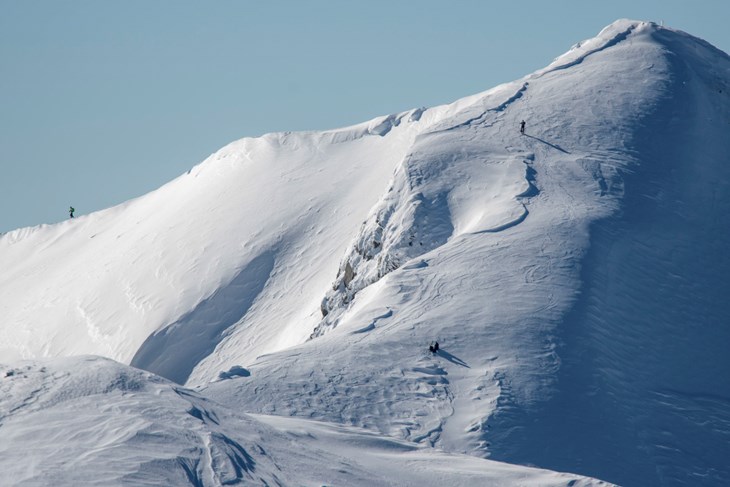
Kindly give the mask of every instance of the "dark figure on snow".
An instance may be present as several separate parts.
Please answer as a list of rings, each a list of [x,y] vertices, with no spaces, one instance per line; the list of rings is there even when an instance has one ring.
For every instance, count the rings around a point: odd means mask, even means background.
[[[429,348],[430,352],[434,353],[438,352],[439,348],[439,345],[437,341],[435,342],[431,342],[433,343],[429,345]]]
[[[73,207],[70,207],[69,210],[69,214],[70,218],[74,218],[74,214],[75,210]]]
[[[526,123],[523,119],[520,123],[520,133],[523,134],[525,133],[525,127]]]

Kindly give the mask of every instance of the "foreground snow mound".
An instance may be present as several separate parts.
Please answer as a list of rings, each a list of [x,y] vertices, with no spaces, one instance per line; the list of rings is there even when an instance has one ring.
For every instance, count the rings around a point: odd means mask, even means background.
[[[460,455],[451,455],[362,431],[307,421],[261,417],[253,418],[231,412],[197,394],[151,374],[101,358],[83,357],[0,366],[0,465],[6,486],[148,485],[203,486],[240,485],[401,485],[510,485],[553,486],[606,484],[580,477],[507,465]]]
[[[6,481],[12,480],[12,485],[216,485],[248,482],[275,485],[280,482],[281,471],[263,447],[267,430],[248,418],[236,417],[236,428],[231,431],[224,424],[232,418],[198,395],[151,374],[100,358],[84,357],[2,367],[0,382],[0,460]]]

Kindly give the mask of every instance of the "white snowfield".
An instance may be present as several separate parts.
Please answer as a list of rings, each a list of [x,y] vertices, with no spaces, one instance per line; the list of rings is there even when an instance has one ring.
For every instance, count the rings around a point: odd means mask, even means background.
[[[595,480],[484,460],[489,459],[594,477],[623,485],[730,485],[730,315],[726,304],[730,289],[730,57],[702,40],[650,23],[621,20],[578,45],[535,74],[444,106],[414,110],[331,132],[278,133],[234,142],[161,189],[119,206],[62,223],[17,230],[0,237],[0,362],[14,374],[0,381],[0,466],[22,485],[48,482],[55,475],[61,484],[74,485],[81,479],[77,463],[112,484],[220,485],[234,483],[302,485],[592,485]],[[107,360],[87,358],[40,360],[89,354],[104,356],[172,380],[188,389]],[[136,390],[113,386],[121,377],[134,377]],[[72,411],[54,397],[78,397]],[[434,355],[427,348],[434,339],[442,346]]]

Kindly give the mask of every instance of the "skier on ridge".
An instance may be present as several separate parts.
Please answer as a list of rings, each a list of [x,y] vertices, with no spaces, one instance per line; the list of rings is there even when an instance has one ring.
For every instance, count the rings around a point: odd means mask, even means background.
[[[75,210],[72,206],[69,209],[69,214],[70,218],[74,218],[74,214]]]
[[[525,127],[526,123],[523,119],[520,123],[520,132],[523,136],[525,132]]]

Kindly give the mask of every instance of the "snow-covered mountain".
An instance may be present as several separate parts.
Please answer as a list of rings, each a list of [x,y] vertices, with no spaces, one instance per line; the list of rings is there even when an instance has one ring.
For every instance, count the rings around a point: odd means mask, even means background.
[[[386,471],[394,485],[563,484],[593,481],[490,462],[479,457],[586,475],[625,485],[722,485],[730,483],[730,376],[730,314],[727,310],[730,230],[730,57],[701,40],[649,22],[618,21],[536,73],[448,105],[387,116],[360,125],[324,132],[274,134],[234,142],[161,189],[113,208],[59,224],[16,230],[0,237],[0,360],[10,375],[0,380],[0,466],[12,465],[19,479],[42,484],[54,475],[72,485],[79,471],[58,474],[59,464],[82,465],[114,483],[216,485],[229,481],[385,485]],[[90,354],[104,356],[178,382],[179,386],[112,361],[88,358],[40,359]],[[408,474],[409,454],[421,458],[419,465],[452,465]],[[436,355],[427,350],[432,339],[442,346]],[[39,431],[49,432],[50,440],[37,441]],[[127,415],[124,427],[112,414]],[[60,451],[71,434],[73,447]]]

